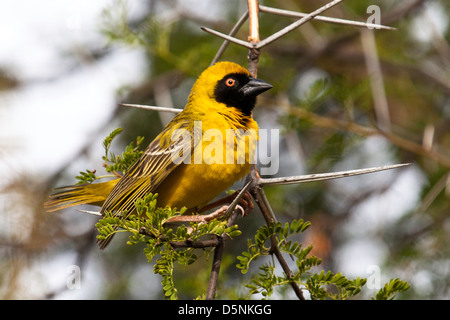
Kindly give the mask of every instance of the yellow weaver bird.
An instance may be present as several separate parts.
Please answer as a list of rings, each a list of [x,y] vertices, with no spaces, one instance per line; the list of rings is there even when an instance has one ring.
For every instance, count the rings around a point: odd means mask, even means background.
[[[177,115],[149,145],[138,160],[130,167],[122,177],[110,181],[58,188],[46,204],[47,211],[54,211],[73,206],[84,204],[101,206],[100,213],[113,212],[118,214],[124,212],[133,213],[136,200],[148,193],[158,193],[157,205],[161,207],[181,208],[186,206],[189,212],[194,212],[207,204],[236,181],[246,176],[250,171],[253,159],[251,157],[255,150],[257,137],[245,144],[245,161],[238,161],[238,147],[240,140],[245,139],[246,132],[253,132],[257,135],[258,125],[251,115],[256,102],[256,96],[273,87],[266,82],[251,77],[248,71],[237,64],[229,62],[219,62],[203,71],[194,84],[184,110]],[[222,141],[210,139],[206,142],[201,137],[212,128],[223,137]],[[221,154],[217,148],[211,151],[211,143],[221,142],[223,149]],[[111,239],[99,240],[99,247],[104,249]],[[189,132],[190,140],[180,133]],[[202,159],[193,158],[198,154],[202,154]],[[230,142],[230,132],[234,133]]]

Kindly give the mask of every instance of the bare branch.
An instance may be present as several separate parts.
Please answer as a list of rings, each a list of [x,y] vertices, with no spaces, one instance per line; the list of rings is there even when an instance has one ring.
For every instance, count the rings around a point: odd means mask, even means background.
[[[249,16],[249,12],[247,10],[242,17],[241,15],[241,17],[236,24],[232,29],[229,34],[229,36],[233,37],[238,31],[244,23],[247,20]],[[228,46],[230,41],[226,40],[222,43],[222,44],[211,63],[211,65],[215,64],[220,58]]]
[[[252,190],[255,201],[259,207],[262,213],[267,225],[271,224],[276,222],[277,220],[269,203],[261,186],[254,186],[253,190]],[[278,246],[276,238],[272,235],[270,238],[271,242],[271,253],[273,253],[279,262],[283,270],[288,278],[292,278],[293,274],[285,260]],[[290,284],[298,298],[301,300],[305,300],[302,291],[296,282],[292,281]]]
[[[416,212],[421,214],[425,212],[431,205],[442,191],[445,189],[450,187],[450,172],[446,172],[431,188],[424,196],[422,201]]]
[[[228,237],[224,235],[221,237],[215,237],[218,241],[217,245],[215,246],[214,253],[213,263],[212,263],[210,280],[208,286],[206,297],[206,300],[210,300],[214,299],[218,281],[221,263],[224,250],[224,244]],[[239,214],[238,210],[234,210],[232,214],[228,220],[227,225],[228,227],[232,226],[235,222]]]
[[[249,49],[253,48],[253,46],[251,43],[238,39],[222,33],[206,27],[202,26],[203,27],[199,27],[204,31],[207,32],[222,38],[230,42],[232,42],[241,46],[245,47]]]
[[[396,30],[396,28],[383,25],[356,21],[344,19],[335,18],[323,16],[316,16],[311,19],[315,20],[330,23],[336,24],[347,25],[358,27],[363,27],[377,29]],[[309,14],[287,10],[275,8],[260,5],[259,8],[261,12],[263,12],[275,14],[288,17],[296,17],[301,18],[306,16]]]
[[[191,240],[179,241],[169,241],[169,244],[174,248],[185,248],[189,247],[194,248],[203,248],[216,247],[219,243],[218,236],[208,240],[199,240],[195,241]],[[141,227],[139,230],[139,234],[141,234],[147,236],[151,238],[156,238],[155,235],[148,231],[145,227]],[[158,237],[158,239],[162,241],[166,240],[166,237],[163,235]]]
[[[248,38],[253,47],[249,49],[248,56],[248,70],[252,77],[257,78],[257,71],[259,59],[260,51],[257,47],[260,40],[259,31],[259,15],[258,17],[259,9],[258,10],[259,5],[258,0],[248,0],[249,24],[249,34]]]
[[[271,238],[272,245],[271,250],[279,262],[288,279],[292,279],[293,277],[294,276],[282,254],[278,246],[274,245],[276,240],[275,240],[273,235]],[[297,282],[291,281],[290,283],[295,293],[300,300],[306,300],[304,296],[302,291],[298,285]]]
[[[206,300],[213,300],[215,297],[216,290],[218,281],[221,264],[221,262],[224,250],[224,243],[222,238],[218,237],[219,242],[217,246],[215,247],[214,252],[214,256],[212,265],[210,278],[206,295]]]
[[[323,12],[333,7],[344,0],[335,0],[323,6],[293,23],[265,39],[261,41],[257,44],[257,48],[259,49],[269,44],[290,32],[295,29],[306,23]]]
[[[257,198],[259,199],[259,206],[268,224],[272,222],[275,223],[277,222],[277,219],[263,190],[260,186],[259,188],[256,189]]]
[[[390,121],[389,108],[386,95],[382,73],[373,31],[369,30],[361,30],[361,40],[366,63],[368,75],[371,87],[374,109],[378,126],[383,130],[390,131]]]
[[[194,241],[185,240],[187,241],[171,241],[170,244],[173,248],[184,248],[188,247],[195,248],[207,248],[214,247],[218,246],[219,242],[219,236],[218,238],[217,236],[212,239],[208,240]]]
[[[407,150],[419,155],[427,157],[446,167],[450,168],[450,159],[445,155],[435,151],[434,149],[428,151],[423,145],[389,132],[385,132],[379,129],[365,126],[356,123],[352,121],[347,121],[318,115],[305,109],[293,107],[289,105],[279,106],[278,110],[284,108],[288,114],[290,114],[311,122],[317,127],[328,128],[335,130],[342,130],[355,133],[362,136],[380,135],[386,138],[391,143],[405,150]]]
[[[258,0],[248,0],[249,23],[249,32],[248,41],[253,44],[253,43],[257,43],[260,41],[259,32],[259,24],[258,15],[259,7]]]

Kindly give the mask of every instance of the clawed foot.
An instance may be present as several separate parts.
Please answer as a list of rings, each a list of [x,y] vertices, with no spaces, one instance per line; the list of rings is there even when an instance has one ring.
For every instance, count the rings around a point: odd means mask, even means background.
[[[227,213],[228,209],[230,205],[224,205],[209,214],[187,215],[183,215],[170,218],[164,224],[176,224],[194,222],[202,223],[206,223],[212,220],[224,217]],[[235,208],[235,210],[239,210],[242,217],[247,216],[254,207],[251,197],[251,195],[247,190],[242,196]],[[231,195],[223,198],[200,209],[198,212],[204,212],[225,203],[232,203],[235,198],[239,195],[240,191],[239,190]]]
[[[185,215],[177,216],[170,218],[166,220],[165,224],[175,224],[186,223],[191,222],[206,223],[214,219],[217,219],[225,216],[228,210],[229,206],[222,206],[213,212],[208,214],[202,215]],[[242,216],[246,215],[245,214],[245,210],[241,205],[237,205],[234,209],[240,210]]]
[[[247,191],[246,190],[239,201],[239,205],[243,211],[242,216],[247,216],[254,207],[251,194]],[[240,191],[241,190],[238,190],[232,194],[217,201],[207,205],[199,210],[200,213],[203,212],[207,211],[220,205],[227,203],[232,203],[237,196],[239,195]]]

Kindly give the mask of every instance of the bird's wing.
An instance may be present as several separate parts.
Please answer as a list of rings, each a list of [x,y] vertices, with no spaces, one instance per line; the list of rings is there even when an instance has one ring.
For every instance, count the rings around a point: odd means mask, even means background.
[[[107,211],[118,213],[126,211],[130,214],[134,207],[135,201],[150,192],[154,191],[157,186],[173,171],[173,169],[187,157],[191,155],[196,143],[201,140],[201,131],[193,125],[193,121],[184,120],[180,117],[176,117],[150,144],[139,159],[131,166],[113,189],[105,201],[100,211],[102,213]],[[173,154],[176,154],[177,161],[173,161]],[[189,150],[192,152],[183,152],[183,150]],[[177,132],[176,129],[182,129]]]

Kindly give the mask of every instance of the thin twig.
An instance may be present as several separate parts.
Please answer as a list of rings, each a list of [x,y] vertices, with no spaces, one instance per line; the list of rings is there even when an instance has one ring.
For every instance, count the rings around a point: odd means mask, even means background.
[[[218,240],[219,236],[216,236],[211,239],[207,240],[199,240],[195,241],[191,240],[179,241],[169,241],[169,244],[174,248],[183,248],[187,247],[194,248],[203,248],[216,247],[219,243],[220,241]],[[146,227],[141,227],[139,230],[139,234],[141,234],[155,239],[157,237],[152,233],[147,231]],[[158,237],[159,240],[164,241],[166,240],[166,236],[162,235]]]
[[[220,243],[220,237],[216,236],[209,240],[193,241],[185,240],[187,241],[172,241],[168,243],[174,248],[184,248],[188,247],[195,248],[206,248],[217,247]]]
[[[241,17],[232,29],[229,34],[229,36],[233,37],[238,31],[247,19],[248,19],[249,16],[248,9]],[[226,40],[222,43],[222,44],[212,61],[211,65],[215,64],[220,58],[228,46],[230,41]]]
[[[212,265],[210,278],[206,295],[206,300],[210,300],[214,299],[218,281],[222,258],[224,250],[224,243],[222,238],[218,237],[219,241],[218,245],[215,247],[214,252],[214,256]]]
[[[297,297],[301,300],[306,300],[301,289],[295,281],[291,281],[294,276],[293,272],[290,269],[279,248],[277,245],[272,245],[277,242],[276,241],[275,236],[271,237],[272,244],[271,251],[275,256],[279,262],[283,270],[290,281],[291,286],[293,289]]]
[[[362,136],[367,136],[380,135],[386,138],[388,141],[402,149],[407,150],[416,154],[429,158],[443,166],[450,168],[450,159],[444,155],[435,151],[434,149],[430,150],[427,149],[422,145],[399,136],[390,132],[385,132],[380,129],[364,126],[351,121],[342,120],[323,116],[316,114],[305,109],[298,108],[288,105],[278,105],[276,110],[284,109],[289,114],[311,122],[317,127],[328,128],[335,130],[342,130],[355,133]]]
[[[295,29],[306,23],[323,12],[333,7],[344,0],[335,0],[323,6],[293,23],[279,31],[273,34],[267,38],[261,41],[257,44],[257,48],[259,49],[269,44],[290,32]]]
[[[382,72],[375,41],[375,37],[372,30],[361,30],[361,40],[366,63],[367,70],[371,88],[374,108],[377,124],[380,128],[386,131],[390,131],[390,121],[389,108],[386,95]]]
[[[252,44],[246,41],[241,40],[222,33],[206,27],[203,26],[199,28],[204,31],[207,32],[222,38],[228,41],[239,45],[245,47],[249,49],[253,48]]]
[[[426,212],[426,211],[436,199],[438,196],[445,188],[450,187],[450,172],[446,172],[431,188],[423,197],[423,199],[417,209],[416,212],[422,214]]]
[[[388,26],[377,24],[356,21],[323,16],[316,16],[311,19],[319,21],[336,24],[347,25],[359,27],[371,28],[375,29],[396,30],[396,28]],[[259,8],[261,12],[264,12],[289,17],[294,17],[301,18],[306,16],[309,14],[304,13],[287,10],[269,7],[261,5],[260,4]]]
[[[251,187],[249,191],[252,195],[262,214],[265,220],[267,225],[278,222],[277,221],[276,217],[269,203],[262,187],[259,183],[261,179],[255,166],[253,166],[251,171],[247,177],[246,181],[251,183]],[[270,237],[271,243],[271,253],[273,253],[279,262],[288,278],[292,279],[293,274],[285,260],[278,246],[276,238],[273,236]],[[301,300],[305,300],[304,296],[302,291],[298,285],[296,281],[291,281],[290,284],[294,291],[297,297]]]
[[[256,202],[262,213],[267,225],[276,222],[276,218],[270,205],[267,199],[261,186],[256,186],[251,192]],[[278,246],[275,236],[270,236],[271,244],[271,253],[273,253],[279,262],[283,270],[289,279],[293,278],[293,273],[290,269],[283,256]],[[291,280],[290,284],[298,298],[301,300],[305,300],[302,291],[296,282],[292,281]]]
[[[265,218],[268,223],[276,223],[277,219],[273,210],[271,207],[262,187],[258,187],[256,190],[256,193],[258,197],[259,201],[259,208],[263,210],[263,214]]]
[[[214,250],[214,256],[212,265],[211,270],[211,274],[209,282],[206,296],[206,300],[211,300],[215,298],[215,296],[219,275],[224,249],[225,242],[228,238],[225,234],[221,237],[217,236],[216,238],[218,242]],[[227,225],[228,227],[232,226],[235,222],[239,214],[239,210],[234,210],[233,213],[228,220]]]

